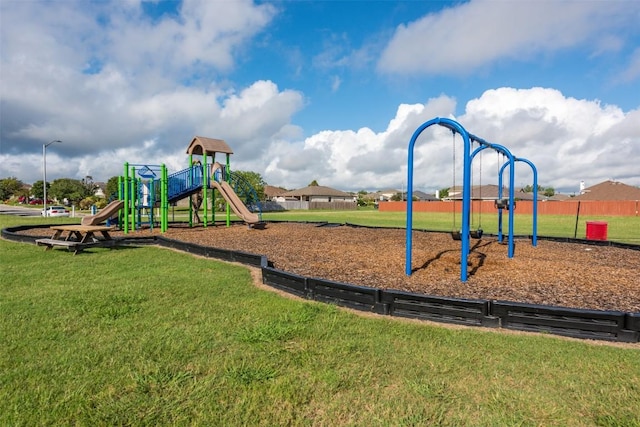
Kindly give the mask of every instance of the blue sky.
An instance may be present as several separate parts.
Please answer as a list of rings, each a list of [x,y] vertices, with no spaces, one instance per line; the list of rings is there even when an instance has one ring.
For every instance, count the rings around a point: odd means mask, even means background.
[[[152,1],[126,0],[90,2],[85,0],[45,1],[0,0],[0,177],[15,176],[29,183],[42,179],[42,144],[58,138],[64,143],[48,147],[47,180],[63,177],[105,179],[121,173],[123,163],[166,163],[171,171],[187,167],[186,148],[194,135],[225,139],[234,150],[232,168],[259,172],[268,183],[294,189],[313,181],[345,190],[401,188],[406,180],[407,146],[412,133],[422,123],[436,116],[455,118],[474,134],[507,147],[537,164],[540,183],[571,194],[583,180],[589,187],[609,178],[640,186],[640,15],[639,1],[478,0],[454,2],[434,1]],[[454,172],[451,135],[434,129],[426,134],[416,153],[416,188],[427,192],[452,185]],[[530,171],[516,169],[518,186],[531,183]],[[489,171],[500,159],[487,155],[484,168]],[[495,174],[483,178],[483,184],[496,180]]]

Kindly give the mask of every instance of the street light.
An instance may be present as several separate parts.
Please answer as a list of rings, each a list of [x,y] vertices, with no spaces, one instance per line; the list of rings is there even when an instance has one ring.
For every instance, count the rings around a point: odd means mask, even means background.
[[[47,216],[47,200],[46,177],[46,148],[50,145],[54,143],[59,143],[63,142],[59,140],[54,140],[46,144],[43,144],[43,188],[44,196],[43,200],[44,206],[43,212],[45,217]]]

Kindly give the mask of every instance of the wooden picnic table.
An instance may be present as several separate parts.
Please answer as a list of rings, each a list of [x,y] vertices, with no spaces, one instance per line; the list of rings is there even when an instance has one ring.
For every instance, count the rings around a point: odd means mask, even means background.
[[[37,239],[35,244],[46,246],[46,250],[53,248],[54,246],[65,247],[70,251],[74,250],[74,255],[87,247],[112,247],[115,243],[108,232],[112,230],[112,227],[102,226],[78,225],[58,225],[49,227],[55,232],[50,239]],[[96,236],[96,233],[100,233],[100,237]]]

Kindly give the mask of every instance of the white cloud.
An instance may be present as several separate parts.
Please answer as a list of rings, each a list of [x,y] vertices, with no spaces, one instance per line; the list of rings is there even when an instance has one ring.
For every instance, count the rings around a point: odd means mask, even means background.
[[[254,6],[251,2],[185,2],[177,15],[153,20],[142,14],[140,2],[0,2],[2,24],[0,42],[2,47],[0,176],[16,176],[28,183],[41,179],[41,145],[55,138],[65,141],[47,150],[48,178],[92,176],[99,181],[122,173],[123,162],[165,164],[173,171],[186,167],[186,148],[194,134],[225,139],[233,149],[232,168],[259,172],[269,184],[297,189],[312,181],[346,190],[402,187],[406,181],[407,145],[416,128],[433,117],[452,117],[461,109],[457,119],[474,134],[512,149],[515,155],[528,158],[538,166],[541,184],[562,189],[576,188],[581,179],[593,184],[612,177],[640,186],[640,172],[635,162],[640,156],[640,110],[629,111],[591,99],[574,99],[553,88],[499,88],[488,90],[458,108],[455,99],[445,93],[422,103],[399,103],[385,130],[378,132],[366,127],[358,129],[327,129],[305,138],[293,119],[305,106],[305,94],[263,79],[236,86],[216,74],[233,68],[248,39],[266,27],[274,12],[269,2]],[[640,3],[615,2],[605,8],[602,2],[513,2],[471,1],[399,28],[379,65],[387,71],[420,70],[434,72],[479,67],[499,57],[518,58],[594,40],[593,30],[628,18],[617,14],[620,4],[637,8]],[[438,126],[421,134],[415,150],[415,189],[432,190],[452,185],[452,132]],[[483,155],[484,183],[490,183],[497,168],[497,156]],[[593,48],[597,55],[618,48],[621,41],[612,36]],[[637,79],[638,50],[630,58],[625,78]],[[327,69],[342,66],[342,50],[325,57]],[[530,171],[518,166],[517,185],[530,183]],[[207,66],[207,78],[185,78]],[[554,15],[541,11],[541,5],[554,5]],[[332,86],[342,92],[342,77],[336,77]],[[470,21],[484,23],[482,28],[466,25]],[[462,158],[457,138],[457,159]],[[559,25],[567,25],[557,37]],[[488,25],[497,30],[483,32]]]
[[[602,105],[598,100],[580,100],[568,97],[553,89],[539,88],[523,89],[501,88],[487,91],[478,98],[468,102],[463,114],[455,118],[470,132],[488,141],[505,146],[516,156],[529,159],[538,169],[540,184],[566,191],[574,191],[581,180],[594,184],[610,178],[623,179],[630,185],[640,185],[640,171],[627,159],[640,157],[640,110],[625,113],[615,106]],[[290,188],[302,187],[315,178],[322,184],[348,190],[394,187],[400,189],[406,182],[408,143],[416,128],[433,117],[453,117],[455,101],[443,96],[423,104],[401,105],[385,131],[378,133],[366,128],[356,131],[324,131],[299,142],[275,142],[269,150],[272,159],[263,175],[269,183]],[[460,164],[462,156],[461,137],[453,138],[450,130],[435,125],[421,134],[414,149],[414,181],[416,189],[431,191],[461,182]],[[476,185],[479,179],[478,164],[482,157],[484,184],[496,183],[498,167],[505,159],[486,150],[474,162]],[[526,164],[518,164],[516,168],[516,186],[532,184],[531,170]],[[454,139],[458,169],[453,169]]]
[[[302,105],[302,95],[294,91],[279,91],[276,85],[267,81],[259,81],[237,94],[205,93],[189,87],[128,103],[120,110],[109,112],[101,110],[102,115],[89,116],[81,125],[75,126],[72,114],[56,122],[70,124],[62,128],[56,128],[55,123],[27,127],[16,133],[16,137],[22,136],[40,140],[51,135],[62,135],[63,144],[56,147],[56,152],[62,152],[71,159],[62,163],[60,171],[62,175],[80,178],[90,174],[96,179],[106,179],[111,176],[120,174],[124,162],[161,164],[166,163],[180,169],[186,166],[186,148],[192,137],[198,135],[226,139],[235,152],[234,161],[238,161],[243,169],[253,166],[263,168],[268,155],[270,141],[279,138],[298,138],[301,130],[290,124],[291,117]],[[41,160],[39,156],[25,156],[21,162],[9,161],[17,154],[3,156],[2,175],[20,175],[29,170],[27,181],[39,179]],[[155,135],[153,145],[149,145],[145,135]],[[55,166],[51,166],[50,177],[56,177]],[[11,148],[2,146],[2,153],[9,153]],[[47,161],[52,165],[56,163],[55,155]]]
[[[178,17],[170,16],[154,21],[142,13],[142,7],[121,9],[117,1],[104,6],[105,11],[109,7],[109,20],[100,30],[106,33],[102,40],[108,52],[109,59],[132,73],[155,73],[159,76],[188,75],[183,71],[204,65],[210,66],[222,70],[228,70],[235,65],[235,57],[249,39],[262,30],[268,24],[275,14],[275,8],[269,4],[256,5],[247,0],[241,0],[229,2],[217,2],[186,0],[181,5]]]
[[[332,79],[331,88],[331,92],[334,93],[338,91],[342,83],[342,79],[338,76],[333,75],[331,81]]]
[[[413,22],[399,26],[380,57],[377,68],[384,73],[417,74],[447,73],[468,74],[473,70],[504,58],[523,60],[544,53],[557,51],[570,47],[592,43],[599,52],[606,47],[597,43],[597,36],[623,23],[634,19],[632,11],[640,9],[640,3],[633,1],[607,2],[557,1],[533,1],[511,2],[487,0],[473,0],[466,3],[427,15]]]
[[[574,190],[582,179],[591,185],[610,178],[620,179],[632,185],[640,185],[640,176],[636,167],[627,160],[640,157],[640,109],[625,113],[615,106],[602,105],[596,100],[580,100],[566,97],[556,90],[541,88],[522,90],[503,88],[487,91],[478,98],[467,103],[464,114],[456,118],[467,130],[489,141],[506,146],[517,156],[529,159],[537,166],[540,184],[568,191]],[[408,142],[416,128],[433,117],[451,117],[456,106],[452,98],[438,97],[423,104],[401,105],[385,131],[377,133],[367,128],[354,131],[324,131],[299,141],[299,129],[282,124],[279,136],[261,138],[262,127],[255,128],[240,141],[234,138],[227,138],[235,152],[231,165],[236,169],[259,171],[270,184],[293,188],[305,186],[314,179],[325,185],[348,190],[400,187],[406,185],[407,151]],[[67,162],[58,154],[62,145],[48,153],[50,176],[100,176],[100,171],[111,170],[108,176],[121,173],[122,162],[166,163],[171,170],[181,170],[186,164],[184,151],[189,141],[183,138],[174,142],[173,148],[161,148],[156,141],[103,151],[95,155],[78,156]],[[416,189],[433,190],[451,186],[454,180],[452,134],[447,129],[436,126],[422,133],[415,148],[414,181]],[[220,123],[237,123],[256,115],[255,106],[276,102],[281,94],[268,82],[261,82],[222,103],[228,111],[213,121]],[[17,173],[30,163],[35,172],[40,170],[40,156],[32,155],[17,163],[13,156],[2,156],[3,168]],[[498,156],[484,151],[483,156],[483,184],[497,182]],[[516,171],[516,185],[529,185],[532,179],[529,167],[517,166]],[[456,153],[459,165],[462,151],[460,138],[456,137]],[[460,171],[456,170],[455,180],[460,183]],[[231,115],[233,122],[224,122]],[[254,155],[258,151],[265,155]]]
[[[566,97],[556,90],[540,88],[521,90],[502,88],[485,92],[481,97],[468,103],[465,114],[459,118],[474,133],[490,141],[506,146],[515,156],[527,158],[536,164],[542,184],[558,187],[566,191],[575,190],[580,180],[585,180],[592,185],[609,178],[629,178],[628,184],[636,185],[640,184],[640,175],[626,159],[640,155],[640,121],[632,121],[638,115],[637,111],[625,113],[615,106],[602,105],[598,100],[580,100]],[[518,169],[517,185],[531,183],[531,174],[526,169]],[[627,151],[622,155],[621,148]]]
[[[177,16],[163,17],[155,21],[144,14],[139,1],[96,3],[70,1],[58,3],[9,1],[0,3],[2,19],[0,43],[2,48],[0,89],[2,114],[0,153],[3,157],[2,174],[26,175],[28,181],[37,179],[41,161],[28,153],[40,153],[41,144],[55,138],[65,141],[56,151],[70,160],[60,171],[67,176],[89,174],[106,178],[121,171],[110,159],[123,154],[116,163],[127,161],[161,161],[163,157],[183,153],[190,137],[200,134],[236,140],[246,160],[260,155],[270,137],[298,133],[290,123],[291,116],[304,104],[301,93],[289,90],[281,91],[270,81],[258,81],[237,92],[230,83],[196,82],[183,78],[207,65],[209,70],[233,68],[235,59],[248,39],[264,28],[275,12],[270,4],[254,5],[251,1],[207,2],[189,0],[183,2]],[[136,147],[149,140],[158,141],[151,152],[139,152]],[[51,155],[51,175],[55,176],[56,154]],[[13,161],[13,156],[23,156],[19,162]]]
[[[448,116],[454,111],[455,103],[452,99],[442,96],[431,100],[426,104],[400,105],[394,117],[384,132],[376,133],[367,127],[354,132],[349,130],[322,131],[299,142],[280,142],[272,145],[269,151],[272,160],[265,170],[264,177],[270,183],[290,188],[305,186],[315,178],[320,184],[344,189],[355,190],[393,186],[405,181],[407,154],[407,144],[412,134],[418,126],[435,115]],[[423,153],[429,149],[420,148],[418,153]]]
[[[630,56],[628,64],[625,70],[621,74],[619,80],[623,82],[630,82],[635,80],[640,79],[640,48],[636,48]]]

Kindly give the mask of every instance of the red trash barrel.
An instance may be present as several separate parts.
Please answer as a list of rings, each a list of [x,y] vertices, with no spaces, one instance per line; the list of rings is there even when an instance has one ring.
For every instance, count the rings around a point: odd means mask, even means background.
[[[587,221],[586,224],[586,240],[607,240],[607,229],[608,223],[600,221]]]

